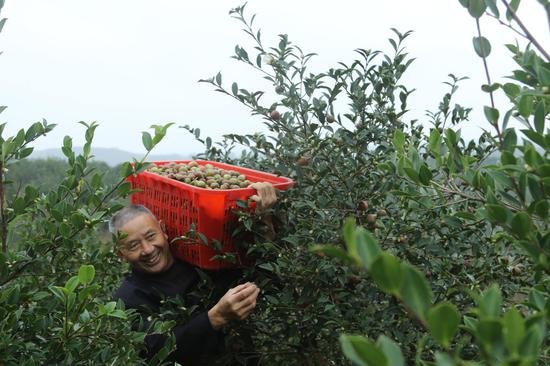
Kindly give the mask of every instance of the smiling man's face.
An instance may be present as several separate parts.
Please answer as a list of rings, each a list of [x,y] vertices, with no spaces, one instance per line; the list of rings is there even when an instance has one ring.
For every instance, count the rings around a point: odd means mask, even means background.
[[[159,273],[169,269],[173,262],[173,258],[170,251],[166,233],[162,229],[158,221],[150,215],[146,214],[141,214],[132,219],[119,228],[119,231],[127,235],[119,241],[119,249],[121,256],[137,269],[149,273]]]

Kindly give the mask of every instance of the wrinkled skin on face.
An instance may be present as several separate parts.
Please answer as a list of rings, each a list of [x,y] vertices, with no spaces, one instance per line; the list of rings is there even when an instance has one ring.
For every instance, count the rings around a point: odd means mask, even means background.
[[[142,214],[134,218],[118,229],[127,236],[118,241],[119,249],[119,255],[133,266],[141,271],[149,273],[160,273],[170,268],[174,260],[170,251],[167,234],[166,234],[158,221],[150,215],[146,214]]]

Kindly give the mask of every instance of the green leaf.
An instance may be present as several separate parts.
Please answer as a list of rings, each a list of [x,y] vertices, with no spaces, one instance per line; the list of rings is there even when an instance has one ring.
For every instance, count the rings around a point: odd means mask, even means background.
[[[449,148],[451,148],[458,143],[458,138],[457,133],[450,128],[446,128],[445,131],[446,143]]]
[[[9,139],[2,142],[2,159],[4,162],[6,158],[10,155],[14,148],[14,144],[12,143],[10,139]]]
[[[123,319],[127,319],[127,316],[125,312],[121,310],[114,310],[114,311],[108,314],[108,316]]]
[[[18,157],[19,159],[23,159],[27,157],[33,152],[34,148],[32,147],[28,147],[26,148],[22,148],[19,152]]]
[[[470,0],[468,5],[468,10],[471,16],[475,18],[480,18],[484,13],[487,7],[484,0]]]
[[[495,17],[499,18],[500,14],[497,5],[496,0],[485,0],[485,2],[487,6],[493,14]]]
[[[532,228],[532,222],[530,216],[525,212],[521,211],[516,213],[513,218],[511,222],[511,228],[513,233],[517,236],[522,239],[528,237],[531,232]]]
[[[74,276],[73,276],[66,282],[65,287],[68,291],[70,293],[74,292],[79,283],[79,281],[78,277]]]
[[[425,163],[420,166],[419,174],[418,174],[420,182],[424,185],[429,185],[432,178],[432,173]]]
[[[1,32],[7,20],[7,18],[4,18],[0,20],[0,32]]]
[[[539,102],[534,115],[534,123],[535,129],[537,133],[542,134],[544,133],[545,121],[546,112],[545,107],[545,103],[543,102]]]
[[[390,366],[385,355],[377,346],[367,339],[365,337],[342,334],[339,339],[343,353],[349,359],[356,365],[363,366]]]
[[[503,146],[504,150],[506,150],[512,152],[515,150],[517,142],[517,136],[515,130],[516,129],[509,128],[504,131],[504,137]]]
[[[441,146],[440,147],[441,141],[441,136],[438,130],[438,129],[435,128],[431,130],[429,140],[429,145],[430,149],[433,153],[438,155],[440,154]]]
[[[309,248],[309,251],[315,253],[322,253],[329,257],[339,258],[347,263],[352,263],[354,258],[351,257],[347,252],[340,248],[334,246],[328,245],[314,245]]]
[[[153,144],[152,138],[150,134],[150,133],[144,131],[143,133],[142,131],[142,141],[143,145],[147,151],[151,151],[154,145]]]
[[[499,111],[496,109],[488,106],[484,106],[484,112],[487,119],[492,125],[496,125],[498,123],[499,115]]]
[[[498,83],[495,83],[491,85],[485,84],[483,84],[481,88],[482,90],[483,91],[489,93],[496,91],[497,89],[501,87],[502,86]]]
[[[232,92],[234,96],[235,94],[235,97],[238,93],[238,84],[235,82],[233,82],[232,85]]]
[[[65,303],[66,299],[65,289],[61,287],[57,286],[50,286],[49,289],[61,303]]]
[[[534,207],[535,209],[535,213],[540,217],[544,219],[547,219],[548,217],[550,206],[547,200],[540,200],[540,201],[536,203]]]
[[[385,252],[381,252],[374,261],[371,266],[370,271],[373,278],[377,285],[384,291],[396,295],[398,292],[403,282],[403,275],[401,266],[397,258],[394,256]]]
[[[432,302],[433,295],[426,279],[419,271],[407,263],[403,263],[402,268],[404,280],[399,294],[400,298],[414,311],[422,318],[425,318]]]
[[[546,142],[543,136],[540,134],[532,130],[524,129],[525,130],[521,130],[529,139],[537,144],[543,148],[546,149]]]
[[[345,221],[343,228],[343,234],[347,249],[350,255],[355,258],[358,258],[355,230],[356,227],[355,218],[351,217],[347,217]]]
[[[19,215],[22,214],[26,207],[25,201],[23,197],[17,197],[13,202],[12,204],[15,215]]]
[[[524,321],[519,313],[515,308],[512,308],[506,312],[503,318],[503,323],[504,327],[503,331],[506,342],[509,350],[512,351],[513,355],[517,355],[518,350],[525,335],[525,326]]]
[[[393,139],[393,144],[398,151],[403,152],[404,150],[405,139],[405,135],[403,131],[398,129],[397,131],[396,129]]]
[[[125,162],[121,165],[120,170],[120,177],[127,177],[133,174],[133,168],[130,162]]]
[[[503,150],[501,156],[501,161],[503,165],[513,165],[517,163],[517,160],[511,151]]]
[[[532,288],[529,293],[529,302],[528,300],[529,305],[539,311],[543,311],[545,306],[545,302],[546,302],[544,293],[536,289]]]
[[[514,13],[517,13],[520,3],[521,0],[511,0],[510,4],[509,2],[510,7]],[[510,22],[512,19],[512,14],[508,9],[506,12],[506,19]]]
[[[440,352],[436,352],[435,357],[436,362],[436,366],[455,366],[456,364],[450,355]]]
[[[491,52],[491,46],[489,40],[482,36],[480,37],[473,37],[472,41],[473,43],[474,49],[476,53],[479,57],[485,58],[489,56]],[[480,1],[482,0],[477,0]]]
[[[429,310],[427,318],[428,322],[428,326],[431,334],[445,349],[449,349],[450,342],[457,332],[460,321],[460,316],[456,307],[452,303],[444,302],[433,307]]]
[[[534,325],[528,329],[527,334],[526,334],[520,347],[520,355],[524,356],[537,355],[539,352],[540,347],[543,341],[543,337],[540,330],[538,326]]]
[[[481,315],[495,318],[500,316],[501,311],[502,299],[499,287],[495,284],[488,288],[479,299],[479,308]]]
[[[501,341],[502,335],[502,326],[501,322],[495,319],[483,319],[478,322],[477,327],[478,340],[482,343],[487,353],[491,353],[493,348]]]
[[[393,341],[389,338],[381,334],[377,340],[377,344],[378,348],[382,350],[388,361],[388,366],[405,366],[405,361],[402,353],[398,345]]]
[[[418,172],[412,168],[408,167],[404,167],[403,169],[407,175],[413,182],[418,183],[420,182],[420,178]]]
[[[364,268],[369,269],[379,254],[380,250],[377,241],[367,230],[362,227],[358,227],[355,232],[357,248],[357,252],[360,259]]]
[[[503,85],[503,89],[506,94],[510,99],[514,99],[520,94],[521,90],[521,89],[517,84],[511,83],[506,83]]]
[[[70,225],[64,222],[62,222],[59,227],[59,230],[61,234],[64,238],[70,238],[71,234],[72,234],[71,227]]]
[[[68,294],[67,299],[67,309],[70,311],[74,305],[76,298],[76,293],[72,292]]]
[[[490,220],[495,223],[502,224],[506,223],[508,219],[508,211],[504,206],[496,204],[487,204],[486,203],[485,208],[488,214]]]
[[[525,94],[521,95],[517,104],[517,108],[520,115],[526,119],[531,115],[533,108],[533,96]]]
[[[91,283],[93,281],[95,274],[95,269],[93,265],[82,265],[79,270],[78,277],[79,282],[83,284],[83,285],[87,285]]]

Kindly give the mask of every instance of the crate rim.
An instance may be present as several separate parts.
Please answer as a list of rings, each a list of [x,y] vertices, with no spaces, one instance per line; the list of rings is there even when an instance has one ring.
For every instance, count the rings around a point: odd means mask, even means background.
[[[285,180],[282,182],[272,183],[273,187],[282,190],[290,189],[294,186],[295,182],[290,178],[244,167],[213,161],[198,159],[192,159],[190,160],[177,160],[155,161],[149,161],[145,163],[159,164],[160,162],[162,165],[170,163],[186,163],[194,161],[198,163],[205,163],[200,165],[211,164],[234,169],[236,168],[240,170],[245,174],[248,172],[255,175],[259,173],[263,175],[267,175],[278,180]],[[147,171],[144,171],[137,174],[139,175],[143,174],[146,176],[153,176],[155,180],[156,178],[167,183],[175,185],[181,185],[194,191],[203,192],[207,192],[214,195],[224,195],[229,192],[250,193],[250,195],[256,194],[256,190],[252,188],[226,189],[210,189],[198,187],[173,179],[169,178],[153,173]]]

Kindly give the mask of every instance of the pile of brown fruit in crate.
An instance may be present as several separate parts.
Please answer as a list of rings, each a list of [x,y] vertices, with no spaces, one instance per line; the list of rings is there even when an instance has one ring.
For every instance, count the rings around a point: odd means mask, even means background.
[[[239,189],[248,187],[252,182],[246,179],[245,175],[233,170],[226,170],[216,167],[211,164],[201,165],[195,161],[187,163],[177,163],[173,162],[161,165],[153,164],[147,168],[147,171],[156,174],[201,188],[210,189]]]

